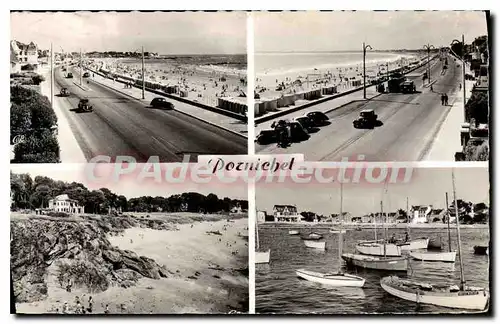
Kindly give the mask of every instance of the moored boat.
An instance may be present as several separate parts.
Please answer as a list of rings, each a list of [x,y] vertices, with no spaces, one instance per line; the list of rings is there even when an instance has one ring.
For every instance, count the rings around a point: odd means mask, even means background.
[[[443,245],[441,241],[441,238],[438,239],[440,240],[434,239],[430,239],[427,248],[429,250],[439,251],[443,249]]]
[[[406,257],[384,257],[372,256],[356,254],[348,253],[342,254],[342,258],[346,263],[348,267],[356,267],[360,268],[380,270],[391,271],[407,271],[408,267],[408,261]]]
[[[323,238],[324,237],[320,234],[314,233],[310,233],[309,235],[301,237],[304,240],[319,240]]]
[[[299,235],[299,231],[295,230],[289,230],[289,235]]]
[[[255,264],[269,263],[270,259],[270,250],[266,250],[268,251],[256,251],[255,254]]]
[[[326,242],[322,241],[314,240],[308,240],[304,239],[303,241],[306,246],[306,247],[318,249],[325,250],[326,248]]]
[[[331,228],[329,231],[329,233],[339,234],[342,233],[340,234],[344,234],[348,231],[345,229],[343,229]]]
[[[485,310],[489,297],[489,293],[482,288],[470,287],[466,287],[462,291],[457,285],[433,285],[426,283],[401,279],[395,276],[383,277],[380,282],[381,286],[387,293],[403,299],[423,304],[429,304],[446,307],[455,308],[475,310]]]
[[[479,255],[488,255],[489,251],[488,250],[488,246],[474,246],[474,254]]]
[[[296,275],[301,278],[309,281],[316,282],[322,284],[330,285],[340,287],[363,287],[365,280],[364,278],[349,274],[343,273],[332,273],[334,274],[316,272],[303,269],[296,270]]]
[[[368,241],[366,242],[360,242],[356,244],[356,250],[360,253],[365,255],[380,256],[401,256],[401,248],[395,244],[391,244],[387,243],[388,244],[381,243],[374,241]]]
[[[421,238],[419,239],[411,240],[411,241],[403,243],[399,243],[395,244],[400,247],[401,251],[410,251],[422,249],[427,249],[429,242],[429,238]]]
[[[428,252],[410,251],[410,255],[413,259],[422,261],[433,262],[449,262],[454,263],[456,258],[456,251],[448,252]]]

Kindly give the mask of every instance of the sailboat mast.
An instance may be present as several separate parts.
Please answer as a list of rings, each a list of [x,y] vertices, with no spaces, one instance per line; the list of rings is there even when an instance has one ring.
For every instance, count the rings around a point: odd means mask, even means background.
[[[343,229],[343,185],[341,181],[340,183],[340,227],[338,239],[339,239],[338,255],[339,261],[339,272],[341,272],[342,260],[343,237],[342,231]]]
[[[448,198],[448,194],[446,191],[446,206],[447,222],[448,240],[449,253],[450,252],[452,251],[451,243],[451,239],[450,222],[449,204]]]
[[[409,207],[409,199],[407,196],[406,201],[406,205],[407,221],[407,227],[408,237],[408,241],[409,241],[411,237],[410,234],[410,223],[411,221]]]
[[[387,249],[386,245],[387,241],[387,229],[385,225],[384,227],[384,257],[387,257]],[[381,211],[381,216],[383,216],[383,202],[381,199],[380,203]],[[387,219],[384,221],[387,222]]]
[[[256,241],[256,250],[260,249],[259,248],[259,237],[258,224],[258,220],[256,220],[255,227],[256,237],[255,235]]]
[[[460,227],[459,215],[458,210],[458,206],[456,197],[455,178],[454,171],[452,168],[452,178],[453,194],[455,213],[456,217],[457,235],[458,242],[459,260],[460,264],[461,282],[461,290],[463,290],[465,286],[465,281],[463,265],[461,246]]]

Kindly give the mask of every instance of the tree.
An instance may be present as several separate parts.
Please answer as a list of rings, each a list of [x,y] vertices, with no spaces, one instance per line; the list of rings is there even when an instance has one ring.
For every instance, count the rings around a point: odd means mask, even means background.
[[[34,85],[40,85],[41,82],[45,81],[45,78],[41,75],[40,75],[37,74],[32,77],[32,81]]]
[[[304,221],[309,222],[313,222],[316,216],[316,214],[312,212],[308,211],[305,211],[300,213],[300,215],[303,217]]]
[[[26,64],[26,65],[21,66],[21,70],[24,71],[34,71],[36,69],[34,65],[30,64]]]
[[[487,92],[472,92],[471,96],[467,102],[465,108],[466,120],[470,121],[473,117],[476,121],[476,123],[488,123],[489,119],[489,100]]]
[[[11,140],[11,144],[14,137],[17,135],[27,134],[31,127],[31,121],[32,117],[31,115],[31,111],[27,104],[24,103],[20,104],[14,102],[11,104],[10,111],[10,120]]]

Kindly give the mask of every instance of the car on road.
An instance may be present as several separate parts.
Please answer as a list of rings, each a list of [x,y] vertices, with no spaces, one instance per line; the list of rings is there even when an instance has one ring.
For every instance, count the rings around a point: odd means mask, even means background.
[[[68,72],[66,77],[69,78],[73,78],[73,74],[70,72]]]
[[[174,105],[173,103],[166,100],[165,98],[161,97],[156,97],[151,101],[150,106],[154,108],[161,108],[170,109],[174,109]]]
[[[373,109],[366,109],[361,111],[359,116],[358,119],[354,120],[352,125],[356,128],[373,128],[376,126],[378,117],[375,113]]]
[[[93,110],[93,108],[89,101],[89,99],[85,98],[81,99],[80,100],[78,106],[78,111],[87,112],[92,112]]]
[[[306,116],[300,116],[302,117],[297,117],[293,119],[293,121],[299,122],[302,126],[304,129],[309,130],[313,128],[314,128],[315,124],[313,120],[310,117]]]
[[[313,125],[319,126],[327,124],[327,123],[329,120],[328,116],[325,114],[319,111],[311,111],[313,112],[308,112],[305,116],[309,118],[315,124]]]
[[[277,142],[277,132],[273,129],[265,129],[260,131],[255,140],[258,144],[263,145],[269,144]]]
[[[292,121],[288,123],[289,130],[290,128],[291,140],[292,142],[296,141],[300,141],[309,139],[310,136],[306,129],[302,126],[302,124],[296,121]]]
[[[85,78],[91,77],[90,76],[89,72],[85,72],[83,75],[84,79]]]
[[[66,97],[70,95],[70,93],[68,89],[63,87],[64,88],[61,88],[60,92],[60,96],[62,97]]]
[[[401,83],[401,91],[403,94],[408,93],[415,93],[416,91],[416,87],[413,81],[408,80]]]

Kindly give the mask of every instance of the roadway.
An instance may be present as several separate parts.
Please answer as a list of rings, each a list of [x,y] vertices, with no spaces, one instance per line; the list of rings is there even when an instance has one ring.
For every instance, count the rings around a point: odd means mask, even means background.
[[[183,113],[173,110],[154,109],[145,105],[140,101],[91,80],[91,78],[83,79],[86,90],[75,84],[79,82],[78,74],[73,70],[74,79],[66,79],[61,69],[56,69],[55,74],[55,99],[58,103],[86,159],[90,160],[93,156],[102,155],[110,156],[113,162],[116,156],[123,155],[134,157],[139,162],[146,162],[150,156],[158,156],[161,162],[179,162],[183,160],[184,155],[190,155],[189,162],[196,162],[198,155],[211,154],[222,155],[247,153],[247,142],[245,138],[223,129],[204,122]],[[75,110],[81,98],[88,98],[94,109],[93,113],[80,113]],[[68,97],[58,97],[61,87],[66,87],[72,94]]]
[[[435,81],[432,93],[429,88],[423,87],[421,73],[427,69],[426,65],[409,74],[408,79],[413,80],[417,87],[417,93],[411,94],[383,94],[367,101],[363,100],[353,102],[336,109],[332,108],[327,113],[332,124],[321,128],[307,140],[299,143],[292,143],[288,148],[279,148],[274,144],[263,146],[256,144],[256,153],[261,154],[304,154],[304,158],[309,161],[341,161],[343,157],[353,161],[359,160],[358,155],[364,155],[364,161],[418,161],[423,159],[432,146],[433,141],[447,115],[450,110],[450,106],[441,106],[440,93],[447,93],[450,105],[453,104],[461,77],[461,68],[456,65],[451,55],[448,59],[448,68],[445,74],[441,75],[443,63],[438,61],[431,69],[431,80]],[[374,109],[382,125],[373,129],[355,129],[352,124],[362,109]],[[314,110],[328,111],[328,102],[315,106]]]

